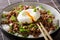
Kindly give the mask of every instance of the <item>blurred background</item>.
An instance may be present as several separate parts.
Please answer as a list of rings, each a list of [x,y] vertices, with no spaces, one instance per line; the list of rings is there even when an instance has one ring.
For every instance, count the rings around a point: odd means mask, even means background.
[[[14,3],[21,2],[21,1],[24,2],[35,2],[44,3],[49,5],[53,7],[59,11],[60,13],[60,0],[0,0],[0,11],[1,13],[2,9],[6,8],[5,7]],[[1,31],[0,29],[0,40],[11,40],[9,38],[4,35]],[[55,36],[54,39],[55,40],[60,40],[60,29]],[[13,40],[14,40],[14,39],[13,38]]]

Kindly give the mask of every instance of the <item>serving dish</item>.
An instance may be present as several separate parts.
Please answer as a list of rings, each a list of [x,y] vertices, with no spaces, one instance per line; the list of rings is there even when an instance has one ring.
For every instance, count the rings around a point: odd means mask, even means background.
[[[55,23],[57,23],[57,20],[60,20],[59,16],[60,18],[60,16],[59,12],[54,8],[46,4],[33,2],[26,2],[22,3],[24,2],[21,2],[17,3],[10,5],[2,10],[1,15],[3,11],[7,11],[14,10],[11,8],[18,6],[20,4],[26,5],[30,5],[33,6],[31,5],[37,6],[42,5],[46,10],[50,10],[53,15],[54,15],[56,20]],[[4,30],[1,26],[1,30],[2,30],[4,34],[7,34],[7,36],[20,39],[38,39],[42,37],[44,36],[42,36],[38,38],[24,38],[16,36],[10,34],[5,31]],[[60,27],[59,27],[54,31],[49,34],[52,34],[57,31]],[[59,24],[58,23],[58,25],[59,25]]]

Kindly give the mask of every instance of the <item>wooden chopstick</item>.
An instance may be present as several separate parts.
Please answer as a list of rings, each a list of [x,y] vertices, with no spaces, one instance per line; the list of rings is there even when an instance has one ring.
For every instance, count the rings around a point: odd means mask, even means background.
[[[50,40],[53,40],[49,33],[48,32],[44,27],[40,21],[40,24],[42,28]]]
[[[45,39],[45,40],[49,40],[48,39],[41,28],[38,23],[37,25],[39,28],[41,32]]]
[[[52,37],[49,34],[48,31],[44,27],[41,22],[39,24],[36,25],[38,26],[45,39],[45,40],[49,40],[50,39],[50,40],[53,40]],[[40,26],[39,25],[40,24]],[[47,38],[47,37],[49,37]],[[48,38],[49,38],[49,39]]]

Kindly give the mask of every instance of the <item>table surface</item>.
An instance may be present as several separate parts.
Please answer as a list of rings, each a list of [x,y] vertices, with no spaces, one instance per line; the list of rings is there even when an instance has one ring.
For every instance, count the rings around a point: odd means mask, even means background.
[[[55,8],[60,12],[59,8],[60,10],[60,0],[0,0],[0,11],[2,11],[2,9],[9,5],[9,1],[11,4],[16,3],[21,1],[28,2],[33,2],[31,1],[36,2],[45,3]],[[11,40],[3,34],[1,30],[0,31],[0,40]],[[60,40],[60,29],[55,36],[54,39],[55,40]]]

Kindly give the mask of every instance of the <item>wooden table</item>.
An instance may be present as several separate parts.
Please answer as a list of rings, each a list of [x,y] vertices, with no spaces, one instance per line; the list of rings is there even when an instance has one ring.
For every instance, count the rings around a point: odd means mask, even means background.
[[[47,4],[57,9],[58,11],[60,8],[60,0],[52,0],[54,1],[50,0],[10,0],[10,2],[11,4],[22,1],[29,2],[33,1],[34,2],[46,3]],[[4,8],[9,5],[8,0],[0,0],[0,11]],[[0,40],[11,40],[3,34],[1,30],[0,31]],[[60,29],[55,36],[54,38],[53,36],[54,40],[60,40]],[[54,5],[54,3],[55,3],[55,4]]]

